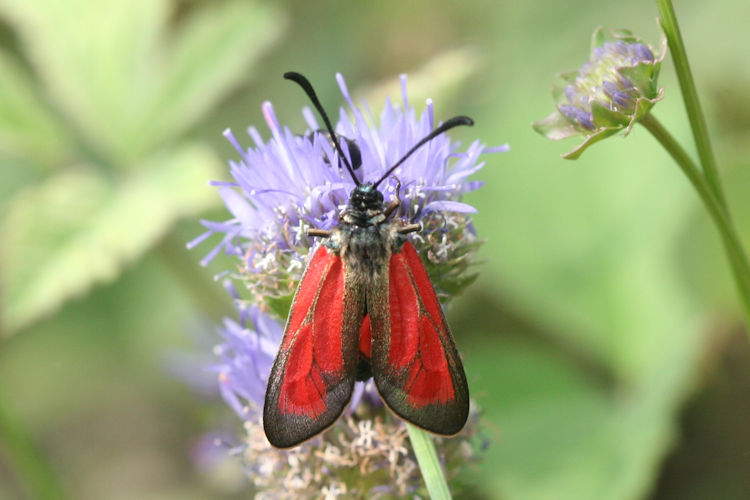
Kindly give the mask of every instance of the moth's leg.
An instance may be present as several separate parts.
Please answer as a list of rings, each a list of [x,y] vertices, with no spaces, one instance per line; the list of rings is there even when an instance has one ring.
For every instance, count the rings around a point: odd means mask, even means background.
[[[386,218],[387,219],[400,205],[400,199],[396,198],[387,206],[383,213]]]
[[[397,232],[400,234],[407,234],[413,232],[415,232],[421,230],[421,225],[419,224],[409,224],[398,229]]]
[[[397,183],[395,191],[396,195],[394,199],[386,208],[383,213],[387,219],[401,204],[399,196],[401,185],[400,179],[396,178]]]
[[[307,236],[316,237],[329,238],[332,234],[332,232],[328,230],[319,229],[315,228],[311,228],[306,231]]]

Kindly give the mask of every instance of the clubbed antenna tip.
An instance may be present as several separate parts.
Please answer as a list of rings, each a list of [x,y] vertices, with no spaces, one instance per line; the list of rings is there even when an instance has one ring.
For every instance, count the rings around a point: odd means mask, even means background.
[[[416,144],[398,161],[390,168],[387,171],[378,181],[373,184],[375,188],[411,155],[423,145],[439,135],[455,127],[464,125],[467,126],[473,126],[474,122],[472,119],[466,116],[456,116],[444,122]]]
[[[332,125],[309,80],[300,73],[290,71],[283,74],[284,78],[295,82],[303,89],[308,96],[323,120],[330,135],[335,148],[340,157],[344,163],[353,180],[356,185],[361,185],[356,176],[350,163],[344,154],[339,143],[338,137],[334,130]]]

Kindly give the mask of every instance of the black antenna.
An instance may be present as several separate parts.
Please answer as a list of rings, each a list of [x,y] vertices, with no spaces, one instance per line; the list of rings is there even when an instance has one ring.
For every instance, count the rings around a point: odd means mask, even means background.
[[[339,143],[338,137],[334,130],[330,121],[315,92],[311,84],[308,79],[299,73],[292,71],[284,73],[284,78],[296,82],[305,92],[308,96],[322,118],[330,135],[336,150],[344,163],[354,182],[358,186],[361,184],[354,173],[353,169],[343,152]]]
[[[452,128],[463,125],[472,126],[474,123],[471,118],[464,116],[457,116],[448,120],[434,130],[415,145],[394,165],[376,182],[372,186],[376,187],[420,147],[434,138]]]

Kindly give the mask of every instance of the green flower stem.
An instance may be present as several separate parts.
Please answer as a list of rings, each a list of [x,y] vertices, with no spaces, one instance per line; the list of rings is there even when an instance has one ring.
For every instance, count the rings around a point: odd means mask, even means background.
[[[406,423],[410,439],[415,455],[429,494],[432,500],[448,500],[452,498],[441,466],[439,461],[432,437],[429,433],[410,424]]]
[[[14,467],[23,486],[31,498],[47,500],[63,500],[67,498],[59,481],[53,469],[44,456],[35,445],[32,438],[24,427],[22,422],[14,416],[6,404],[5,395],[0,393],[0,443],[4,448],[4,453],[11,466]]]
[[[698,98],[696,88],[689,65],[686,52],[671,0],[657,0],[657,5],[660,17],[660,23],[665,34],[672,57],[680,86],[704,175],[713,193],[729,218],[726,201],[724,197],[703,113]]]
[[[670,154],[683,171],[701,198],[720,234],[729,258],[735,280],[739,291],[741,304],[745,315],[747,332],[750,337],[750,265],[744,252],[738,236],[723,206],[710,187],[707,179],[702,176],[698,167],[685,151],[659,122],[649,113],[643,117],[640,121],[664,147]]]

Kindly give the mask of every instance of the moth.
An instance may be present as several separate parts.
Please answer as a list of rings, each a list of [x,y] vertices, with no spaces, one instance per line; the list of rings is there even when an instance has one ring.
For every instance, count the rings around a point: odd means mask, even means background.
[[[421,230],[419,225],[391,218],[400,205],[399,196],[386,205],[378,186],[418,148],[453,127],[474,124],[470,117],[458,116],[446,121],[417,143],[377,181],[371,183],[360,180],[344,154],[337,136],[309,81],[299,73],[287,72],[284,77],[297,83],[306,93],[325,123],[329,139],[355,184],[346,208],[339,217],[338,225],[331,230],[311,229],[306,234],[323,240],[311,257],[295,294],[279,350],[272,367],[266,391],[263,416],[265,434],[272,445],[281,448],[293,447],[325,430],[337,420],[351,399],[355,382],[372,378],[383,401],[398,416],[419,427],[440,435],[454,435],[463,428],[469,413],[469,393],[464,369],[431,281],[415,248],[408,240],[408,234]]]

